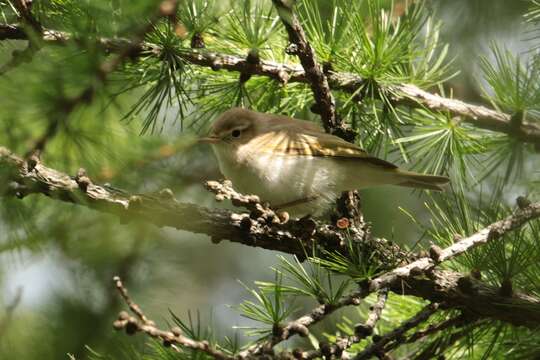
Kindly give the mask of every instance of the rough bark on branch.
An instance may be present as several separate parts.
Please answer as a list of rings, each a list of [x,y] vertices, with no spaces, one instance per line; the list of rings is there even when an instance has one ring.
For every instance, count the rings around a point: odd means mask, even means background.
[[[42,194],[61,201],[78,204],[119,216],[122,221],[142,219],[161,227],[166,226],[195,233],[206,234],[216,242],[226,239],[246,245],[281,251],[303,258],[312,252],[312,245],[321,244],[331,249],[340,247],[343,239],[340,233],[327,226],[318,226],[314,221],[298,221],[292,220],[282,226],[271,227],[255,222],[248,228],[242,221],[244,217],[227,210],[211,209],[193,204],[180,203],[176,201],[171,193],[166,191],[153,195],[133,195],[104,186],[91,183],[87,177],[80,179],[47,167],[40,162],[32,163],[11,153],[8,149],[0,147],[0,194],[4,193],[21,197],[35,193]]]
[[[516,126],[511,121],[512,115],[482,106],[471,104],[455,99],[445,97],[425,91],[412,84],[386,85],[380,84],[381,90],[387,93],[396,103],[414,107],[427,108],[434,111],[445,111],[460,117],[466,122],[476,127],[513,136],[524,142],[540,145],[540,125],[530,122],[523,122]],[[225,70],[269,77],[283,83],[292,82],[310,83],[303,68],[295,64],[285,64],[266,60],[262,60],[256,64],[249,63],[245,58],[233,55],[223,54],[200,49],[183,49],[179,55],[186,61],[193,64],[218,70]],[[355,93],[365,85],[365,80],[358,74],[330,71],[325,74],[331,89],[337,90],[349,93]],[[22,27],[16,24],[0,24],[0,40],[25,40],[27,37]],[[68,33],[47,29],[43,29],[43,40],[49,43],[62,44],[70,40],[78,41]],[[127,40],[123,39],[98,38],[98,42],[106,51],[115,52],[124,45]],[[139,49],[139,53],[152,54],[157,57],[161,51],[159,45],[148,43],[142,43]]]
[[[125,220],[141,219],[159,226],[167,226],[196,233],[206,234],[216,240],[228,239],[234,242],[284,252],[302,257],[317,245],[329,249],[340,249],[343,241],[342,233],[331,226],[317,224],[314,220],[303,224],[301,220],[290,220],[285,224],[263,224],[256,222],[249,228],[243,227],[240,219],[245,218],[228,210],[210,209],[193,204],[178,203],[168,190],[154,195],[135,195],[92,183],[82,172],[74,177],[45,166],[41,162],[33,163],[13,154],[7,149],[0,146],[0,194],[23,197],[29,194],[42,194],[61,201],[82,205],[104,212],[114,214]],[[397,293],[418,296],[430,301],[442,303],[448,307],[468,310],[480,317],[500,320],[519,326],[536,327],[540,322],[540,298],[518,293],[507,296],[501,295],[499,289],[455,272],[436,270],[436,265],[488,241],[494,241],[503,234],[519,227],[531,220],[540,217],[540,203],[532,203],[503,220],[499,221],[447,248],[440,251],[437,260],[430,258],[421,258],[407,265],[399,267],[370,281],[368,285],[345,297],[332,306],[321,305],[297,321],[300,326],[291,325],[288,329],[287,338],[293,335],[302,327],[308,327],[318,322],[334,311],[345,306],[358,304],[361,299],[372,293],[387,287]],[[277,339],[276,343],[286,339]]]
[[[279,14],[288,34],[289,40],[294,47],[294,54],[298,56],[304,70],[307,79],[313,92],[317,107],[316,112],[320,114],[324,128],[329,133],[334,133],[340,129],[342,125],[336,115],[335,101],[331,93],[327,78],[322,69],[315,56],[314,50],[307,40],[303,29],[298,19],[290,6],[284,4],[282,0],[272,0]]]
[[[282,0],[273,0],[274,5],[288,34],[289,41],[294,49],[293,53],[298,56],[308,82],[313,93],[316,105],[311,111],[320,114],[323,126],[326,132],[340,137],[347,141],[351,142],[355,141],[356,134],[354,130],[346,126],[337,115],[335,100],[330,89],[327,77],[317,59],[313,48],[308,41],[303,28],[295,13],[293,11],[293,7]],[[360,204],[360,199],[357,192],[350,191],[348,192],[343,192],[336,207],[347,210],[343,212],[344,217],[351,220],[354,225],[358,225],[362,216]]]
[[[469,314],[479,318],[491,318],[518,326],[523,326],[533,329],[537,328],[540,323],[540,298],[515,291],[511,296],[502,295],[499,287],[492,286],[466,275],[446,270],[434,270],[427,276],[413,276],[403,280],[396,280],[392,285],[391,290],[397,293],[415,296],[434,301],[443,301],[445,307],[465,310]]]

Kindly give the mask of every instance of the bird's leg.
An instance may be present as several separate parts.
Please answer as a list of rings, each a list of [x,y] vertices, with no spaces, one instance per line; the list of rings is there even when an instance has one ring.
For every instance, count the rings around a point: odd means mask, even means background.
[[[310,196],[303,198],[299,199],[276,206],[272,207],[276,210],[281,210],[292,207],[297,205],[302,204],[316,200],[319,197],[317,196]]]

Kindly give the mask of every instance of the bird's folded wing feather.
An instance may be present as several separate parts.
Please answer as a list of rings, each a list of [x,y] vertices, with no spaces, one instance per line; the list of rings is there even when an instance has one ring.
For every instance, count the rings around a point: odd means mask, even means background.
[[[250,141],[250,145],[252,145],[261,152],[285,155],[325,157],[353,158],[387,168],[397,168],[397,166],[384,160],[372,156],[359,147],[340,138],[323,132],[314,131],[310,129],[292,129],[290,127],[277,127],[259,136]]]

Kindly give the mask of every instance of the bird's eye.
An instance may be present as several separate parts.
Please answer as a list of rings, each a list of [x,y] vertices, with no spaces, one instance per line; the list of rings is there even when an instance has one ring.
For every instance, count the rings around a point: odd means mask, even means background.
[[[233,138],[237,138],[241,135],[241,131],[237,129],[236,129],[232,131],[231,135]]]

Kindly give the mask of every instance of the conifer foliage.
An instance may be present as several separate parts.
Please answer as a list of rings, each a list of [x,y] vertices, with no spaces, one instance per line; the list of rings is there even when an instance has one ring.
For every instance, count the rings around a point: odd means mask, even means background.
[[[71,291],[57,292],[45,320],[18,305],[35,284],[29,280],[22,292],[3,300],[5,311],[0,313],[0,357],[16,354],[16,358],[129,359],[372,359],[448,359],[479,358],[534,359],[540,357],[540,121],[540,1],[525,2],[518,20],[519,41],[527,44],[527,51],[516,51],[493,35],[475,62],[473,80],[460,77],[460,56],[446,42],[443,8],[428,0],[322,0],[144,0],[0,0],[0,252],[8,261],[0,266],[0,285],[12,275],[9,262],[32,262],[48,253],[69,274]],[[403,191],[418,203],[400,210],[407,223],[367,216],[394,195],[351,191],[342,195],[331,212],[321,217],[290,218],[247,194],[239,194],[229,181],[212,181],[220,178],[209,152],[195,142],[217,115],[235,106],[312,120],[333,134],[412,170],[451,177],[451,186],[440,194]],[[192,241],[197,233],[213,240],[203,262],[221,264],[236,255],[222,250],[238,245],[250,252],[274,250],[274,265],[266,270],[266,281],[242,282],[237,289],[245,289],[244,301],[232,307],[247,326],[228,323],[224,331],[194,310],[175,305],[168,313],[147,312],[142,302],[162,295],[152,279],[162,268],[186,266],[179,263],[167,264],[167,253],[191,250],[167,241],[182,231],[181,239]],[[183,269],[183,275],[218,291],[219,269],[206,270],[203,280]],[[142,278],[148,279],[130,294],[127,289]]]

